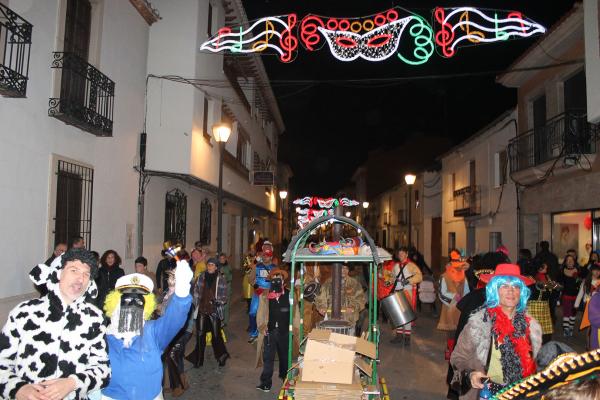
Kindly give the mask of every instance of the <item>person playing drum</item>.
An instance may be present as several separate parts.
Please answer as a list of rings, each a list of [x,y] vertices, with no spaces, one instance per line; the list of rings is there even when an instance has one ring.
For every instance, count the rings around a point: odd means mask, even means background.
[[[406,296],[415,310],[416,306],[417,286],[422,280],[422,274],[417,265],[412,262],[408,256],[409,251],[407,247],[401,247],[397,252],[398,261],[394,266],[392,275],[395,279],[395,286],[394,291],[403,291]],[[399,327],[395,331],[396,335],[391,341],[391,343],[398,344],[410,345],[410,341],[412,328],[412,322]]]

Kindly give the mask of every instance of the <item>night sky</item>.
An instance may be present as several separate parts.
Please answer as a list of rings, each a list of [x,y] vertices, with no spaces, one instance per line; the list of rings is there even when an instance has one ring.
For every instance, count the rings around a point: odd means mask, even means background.
[[[330,196],[349,182],[353,172],[365,161],[369,150],[402,146],[404,151],[418,153],[419,149],[410,147],[410,138],[417,136],[446,137],[455,145],[516,104],[516,90],[507,89],[494,82],[497,73],[510,65],[516,58],[537,41],[538,37],[460,48],[450,60],[435,53],[425,65],[410,66],[393,57],[381,62],[356,61],[342,62],[334,58],[327,47],[315,52],[307,52],[300,46],[296,59],[291,63],[281,63],[277,57],[264,55],[263,60],[277,98],[286,127],[284,135],[280,137],[279,160],[289,163],[295,176],[290,185],[297,196],[312,195]],[[527,17],[549,28],[574,5],[572,0],[533,1],[448,1],[428,2],[420,0],[395,1],[359,0],[244,0],[244,4],[249,20],[294,12],[298,14],[298,20],[308,13],[336,17],[362,17],[399,6],[420,14],[430,21],[434,6],[452,7],[469,6],[520,11]],[[405,78],[392,83],[322,82],[328,80],[393,78]],[[277,82],[284,80],[309,80],[317,83],[288,85]],[[455,76],[463,73],[477,73],[473,76]]]

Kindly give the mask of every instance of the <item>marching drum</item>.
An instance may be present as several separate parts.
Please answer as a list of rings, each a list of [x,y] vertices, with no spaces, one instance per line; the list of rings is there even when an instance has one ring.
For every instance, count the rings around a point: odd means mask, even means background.
[[[400,327],[417,319],[417,317],[404,291],[400,290],[393,293],[387,296],[381,300],[381,304],[384,311],[388,317],[394,328]]]
[[[313,302],[318,294],[320,293],[320,285],[319,283],[315,281],[316,282],[311,282],[307,284],[304,288],[303,296],[306,301]]]

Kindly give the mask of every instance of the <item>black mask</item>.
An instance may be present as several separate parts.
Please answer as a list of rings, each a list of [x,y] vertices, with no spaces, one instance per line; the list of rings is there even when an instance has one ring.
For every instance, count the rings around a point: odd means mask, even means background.
[[[121,297],[120,306],[120,310],[118,332],[135,332],[140,331],[143,326],[143,317],[145,300],[142,293],[123,293]]]
[[[282,278],[278,277],[274,277],[276,278],[271,279],[271,291],[277,293],[279,293],[283,291],[283,282]]]

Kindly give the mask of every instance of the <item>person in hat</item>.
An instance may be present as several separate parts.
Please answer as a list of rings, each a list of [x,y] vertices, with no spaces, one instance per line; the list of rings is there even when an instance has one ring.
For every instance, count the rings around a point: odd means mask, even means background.
[[[86,399],[88,393],[98,390],[109,383],[110,373],[102,313],[90,300],[98,296],[94,278],[97,273],[97,262],[92,253],[84,249],[72,249],[56,257],[50,265],[40,264],[32,269],[29,276],[35,285],[45,284],[48,291],[44,296],[22,302],[12,309],[0,335],[0,399]]]
[[[274,369],[275,354],[278,356],[279,364],[279,378],[284,380],[286,376],[288,363],[289,325],[290,312],[289,291],[285,284],[289,277],[287,271],[275,268],[270,271],[268,278],[271,285],[267,295],[268,302],[261,302],[260,310],[257,319],[259,334],[257,349],[257,366],[260,366],[261,356],[263,363],[263,368],[260,378],[260,384],[255,388],[265,392],[269,392],[272,386],[272,377]],[[260,312],[264,307],[266,312]]]
[[[250,317],[250,326],[249,343],[254,343],[258,337],[258,331],[256,319],[261,296],[265,296],[270,288],[270,282],[268,278],[269,272],[276,267],[275,266],[272,261],[273,253],[270,248],[266,247],[262,252],[261,259],[256,265],[253,285],[254,291],[251,302],[249,315]]]
[[[218,260],[214,258],[207,259],[207,268],[205,272],[198,277],[194,290],[194,300],[196,319],[196,346],[193,352],[186,358],[197,368],[203,365],[207,333],[211,332],[213,350],[215,358],[218,362],[219,366],[225,366],[227,360],[230,356],[225,345],[222,333],[223,308],[227,301],[229,288],[225,277],[218,269]]]
[[[365,307],[367,300],[364,290],[358,281],[349,275],[351,267],[345,263],[342,268],[341,303],[343,319],[350,322],[353,328],[359,319],[359,314]],[[314,303],[319,314],[324,317],[327,316],[331,317],[333,296],[332,298],[332,277],[324,282],[320,292],[315,299]]]
[[[167,241],[163,243],[163,250],[161,250],[161,254],[162,258],[159,262],[156,268],[156,278],[157,288],[156,290],[157,294],[162,294],[163,292],[168,290],[168,276],[166,272],[169,270],[174,270],[176,266],[176,261],[174,258],[167,250],[172,247],[171,241]]]
[[[108,294],[104,306],[104,311],[110,319],[107,335],[112,376],[109,385],[102,390],[102,399],[137,400],[162,399],[162,386],[163,370],[161,357],[164,351],[186,321],[192,300],[190,293],[190,284],[193,274],[187,261],[178,261],[174,274],[175,280],[174,293],[161,317],[155,320],[149,320],[156,306],[152,280],[144,274],[135,273],[123,276],[116,283],[115,290]]]
[[[450,356],[455,344],[454,335],[461,312],[457,309],[456,305],[465,295],[469,293],[469,287],[465,275],[465,271],[469,268],[469,264],[461,260],[461,253],[456,249],[450,250],[450,261],[445,268],[445,272],[440,279],[439,290],[439,297],[442,304],[441,314],[438,322],[437,329],[447,332],[447,347],[445,353],[445,359],[449,360]]]
[[[496,393],[506,385],[512,384],[536,372],[535,358],[541,346],[542,332],[539,323],[526,312],[526,305],[531,291],[526,287],[534,283],[533,279],[521,275],[519,266],[515,264],[499,264],[493,274],[483,274],[478,278],[487,283],[485,306],[471,315],[467,324],[460,335],[450,360],[454,372],[452,383],[461,393],[460,399],[477,399],[479,391],[485,384],[492,393]]]
[[[394,291],[403,291],[407,298],[411,303],[413,309],[416,309],[417,292],[417,285],[424,279],[421,271],[415,263],[408,257],[410,250],[406,247],[402,247],[396,251],[398,260],[394,265],[392,273],[393,279]],[[412,329],[412,322],[399,327],[395,331],[395,336],[390,343],[399,344],[410,345]]]

